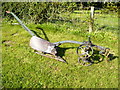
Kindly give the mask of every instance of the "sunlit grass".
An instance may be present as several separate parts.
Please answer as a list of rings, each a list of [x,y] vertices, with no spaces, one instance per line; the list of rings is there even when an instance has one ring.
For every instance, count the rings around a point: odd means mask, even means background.
[[[5,22],[2,26],[2,79],[3,87],[10,88],[21,88],[19,87],[26,88],[117,88],[118,86],[118,58],[113,59],[109,62],[107,64],[105,60],[97,64],[94,64],[91,66],[86,67],[81,65],[77,62],[77,58],[76,49],[79,45],[75,44],[63,44],[60,46],[62,51],[63,57],[68,63],[68,64],[63,63],[50,58],[44,57],[34,53],[34,50],[30,48],[29,43],[29,41],[31,37],[21,26],[17,25],[11,25]],[[44,35],[40,29],[36,29],[36,27],[39,27],[43,29],[50,41],[51,42],[56,42],[66,40],[73,40],[83,42],[83,41],[87,41],[89,35],[91,36],[91,39],[94,44],[106,47],[108,47],[112,50],[110,52],[116,56],[118,56],[118,43],[117,30],[112,31],[111,26],[107,23],[110,23],[104,20],[103,23],[108,25],[107,27],[100,30],[96,30],[96,31],[89,34],[86,29],[81,29],[82,26],[76,28],[75,26],[69,23],[69,22],[65,24],[60,22],[56,23],[46,23],[37,25],[33,24],[28,24],[27,26],[32,30],[36,31],[38,35],[45,39]],[[95,28],[100,28],[102,19],[100,16],[101,20],[99,19],[97,23],[98,23],[98,27]],[[114,19],[113,22],[113,28],[116,28],[116,19]],[[111,21],[109,17],[105,19]],[[109,27],[110,31],[105,29]]]

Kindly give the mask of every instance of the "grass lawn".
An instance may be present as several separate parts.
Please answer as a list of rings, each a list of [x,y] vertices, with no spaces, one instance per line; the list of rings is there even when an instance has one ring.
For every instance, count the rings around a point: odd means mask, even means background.
[[[2,26],[2,81],[3,87],[8,88],[61,88],[117,88],[118,86],[118,46],[117,27],[116,29],[117,23],[116,24],[117,19],[115,18],[114,18],[112,26],[108,24],[111,20],[109,16],[105,16],[106,20],[102,17],[96,15],[98,21],[95,21],[96,25],[99,24],[97,28],[97,29],[105,25],[105,26],[107,26],[100,30],[98,30],[90,34],[85,31],[81,31],[81,27],[79,28],[73,27],[69,24],[63,24],[58,22],[54,23],[46,23],[38,25],[32,24],[28,24],[27,26],[32,30],[36,31],[38,35],[42,37],[42,38],[46,38],[45,37],[42,31],[38,29],[35,28],[37,27],[41,27],[44,31],[51,42],[56,42],[66,40],[73,40],[82,42],[87,40],[88,35],[91,35],[92,42],[97,45],[108,47],[112,50],[110,51],[114,56],[107,64],[105,60],[96,64],[87,67],[81,65],[77,62],[77,58],[76,49],[79,45],[75,44],[63,44],[59,47],[61,47],[61,53],[63,57],[68,63],[68,64],[63,63],[50,58],[44,57],[34,53],[34,50],[30,48],[29,43],[29,41],[31,37],[21,26],[17,25],[12,25],[4,22]],[[104,20],[103,22],[102,24],[102,20]]]

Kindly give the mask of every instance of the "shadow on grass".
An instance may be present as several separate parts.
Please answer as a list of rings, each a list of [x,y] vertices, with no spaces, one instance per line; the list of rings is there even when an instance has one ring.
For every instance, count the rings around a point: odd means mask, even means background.
[[[98,50],[94,50],[94,52],[92,56],[91,55],[90,60],[94,63],[92,64],[97,64],[105,60],[106,61],[108,62],[113,60],[117,58],[118,58],[120,57],[116,56],[115,55],[110,53],[108,56],[109,57],[107,57],[98,53],[100,52]]]
[[[117,56],[113,56],[115,55],[110,53],[108,56],[109,57],[103,56],[105,55],[100,55],[99,52],[99,50],[94,50],[94,51],[93,55],[89,58],[89,61],[93,63],[93,64],[97,64],[105,60],[106,61],[111,61],[117,58],[119,57]],[[65,53],[67,49],[72,49],[76,48],[77,50],[77,47],[71,47],[65,48],[57,47],[57,51],[58,53],[56,54],[62,58],[64,55],[65,57]],[[76,53],[76,52],[75,51],[75,53]]]
[[[93,64],[97,64],[101,62],[106,59],[107,61],[111,61],[117,58],[118,58],[118,56],[114,56],[114,54],[109,54],[107,58],[103,55],[100,55],[98,50],[94,50],[94,51],[92,55],[89,59],[92,63],[93,61]],[[66,55],[65,54],[65,53],[67,49],[72,49],[76,48],[77,50],[77,47],[69,47],[67,48],[57,47],[57,56],[60,56],[61,58]],[[47,36],[43,29],[39,27],[36,27],[36,28],[41,30],[45,37],[47,41],[50,41]],[[41,38],[36,32],[36,31],[31,30],[37,35],[37,36]],[[76,53],[76,52],[75,51],[75,53]]]
[[[119,58],[119,56],[114,56],[114,54],[109,54],[108,59],[109,57],[109,61],[111,61],[117,58]]]
[[[78,47],[69,47],[67,48],[57,47],[57,55],[61,57],[65,56],[65,53],[67,49],[73,49]]]
[[[50,41],[47,36],[45,32],[42,28],[38,27],[36,27],[36,28],[41,30],[44,35],[46,40],[49,41]]]
[[[40,29],[45,37],[46,40],[49,41],[50,41],[47,36],[43,29],[39,27],[35,27],[38,29]],[[36,36],[41,38],[43,37],[40,37],[38,33],[36,31],[32,30],[31,30]]]

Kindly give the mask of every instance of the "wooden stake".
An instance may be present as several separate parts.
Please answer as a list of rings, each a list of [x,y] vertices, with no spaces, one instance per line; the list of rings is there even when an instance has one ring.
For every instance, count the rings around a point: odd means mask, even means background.
[[[90,18],[89,27],[89,32],[92,32],[93,31],[94,19],[94,8],[95,7],[91,6]]]

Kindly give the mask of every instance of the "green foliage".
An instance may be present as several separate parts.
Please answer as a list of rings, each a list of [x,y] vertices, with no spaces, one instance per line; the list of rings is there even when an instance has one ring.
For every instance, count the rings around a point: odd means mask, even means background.
[[[53,2],[4,2],[6,3],[2,3],[3,17],[7,16],[6,15],[5,11],[9,11],[7,10],[14,12],[16,14],[17,14],[18,17],[24,19],[22,20],[36,23],[40,23],[45,22],[49,20],[53,20],[52,19],[57,17],[57,14],[59,14],[63,12],[70,11],[74,10],[73,9],[73,6],[75,6],[75,3],[69,3]],[[12,17],[7,15],[8,19],[10,20],[11,18]]]
[[[25,22],[28,23],[34,23],[39,24],[37,23],[42,23],[50,21],[51,22],[57,20],[57,21],[62,20],[66,20],[68,19],[73,21],[72,18],[69,18],[70,14],[74,12],[76,10],[83,11],[82,13],[84,13],[84,11],[82,10],[90,10],[90,6],[95,6],[95,9],[101,9],[101,12],[104,13],[109,13],[110,11],[115,12],[119,11],[118,10],[117,4],[119,3],[105,3],[105,4],[102,2],[97,3],[99,2],[3,2],[2,5],[3,18],[6,18],[7,16],[8,20],[6,21],[11,21],[15,18],[13,16],[6,14],[5,10],[6,11],[8,11],[8,10],[13,12],[21,19]],[[63,13],[65,14],[61,16],[61,13]]]
[[[117,3],[113,2],[109,2],[104,5],[104,9],[101,11],[104,13],[117,12],[118,12],[118,6],[119,2]]]

